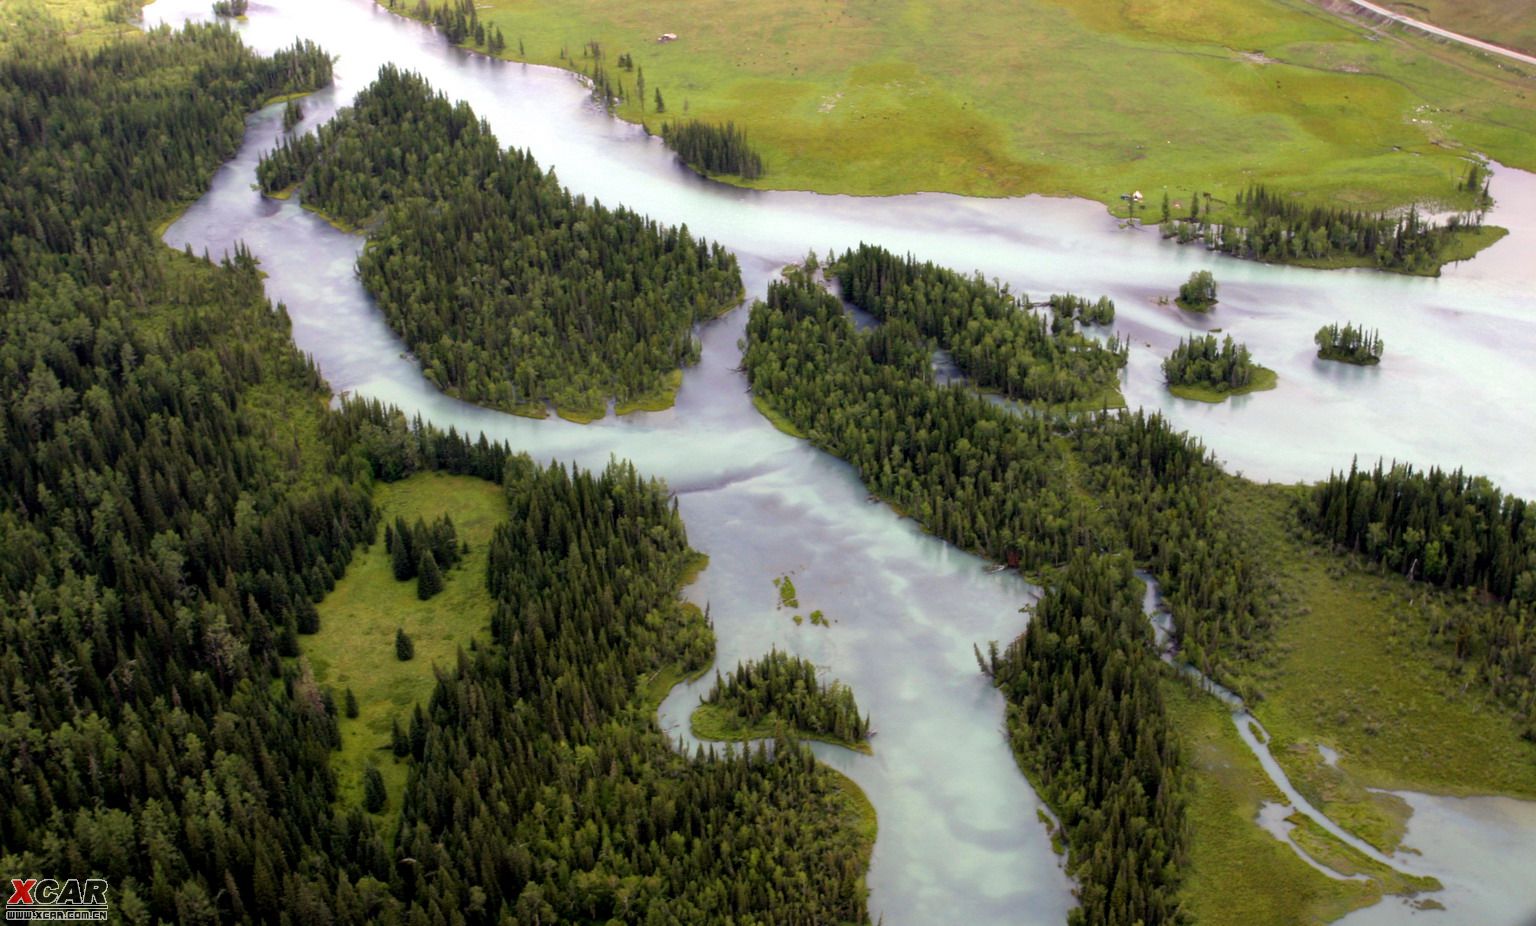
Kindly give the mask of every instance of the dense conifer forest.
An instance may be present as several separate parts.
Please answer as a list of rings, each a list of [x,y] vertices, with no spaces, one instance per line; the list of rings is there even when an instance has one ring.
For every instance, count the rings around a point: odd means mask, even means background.
[[[1027,298],[1015,296],[1002,286],[909,257],[901,258],[877,246],[863,245],[838,257],[832,268],[847,300],[885,322],[906,322],[953,356],[979,386],[1021,400],[1051,404],[1094,403],[1123,404],[1118,395],[1118,374],[1126,362],[1127,345],[1112,341],[1107,346],[1078,332],[1071,318],[1086,313],[1100,324],[1113,320],[1113,303],[1103,298],[1094,304],[1075,296],[1052,296],[1050,317],[1030,310]]]
[[[839,682],[824,683],[817,681],[815,665],[808,660],[775,649],[761,659],[740,663],[723,678],[717,670],[715,681],[701,702],[721,708],[727,719],[749,728],[782,724],[790,731],[829,737],[835,740],[858,743],[869,735],[869,719],[861,716],[852,690]]]
[[[742,286],[735,256],[688,233],[572,195],[522,151],[505,149],[466,105],[447,102],[418,76],[386,66],[350,109],[312,135],[282,141],[257,169],[263,189],[273,192],[299,184],[305,203],[349,225],[370,227],[370,244],[358,260],[363,283],[378,299],[388,321],[417,355],[428,378],[451,394],[504,410],[542,415],[545,401],[583,415],[600,415],[606,399],[633,400],[669,391],[671,374],[699,357],[692,324],[715,316],[741,299]]]
[[[1482,608],[1449,609],[1435,632],[1459,661],[1474,663],[1492,690],[1525,718],[1527,736],[1536,740],[1536,505],[1501,492],[1486,479],[1432,468],[1426,473],[1406,464],[1378,465],[1366,471],[1352,464],[1348,472],[1335,473],[1314,489],[1306,519],[1324,540],[1380,563],[1383,568],[1445,588],[1465,590],[1493,598]]]
[[[619,463],[600,475],[539,468],[501,447],[424,427],[372,402],[327,410],[328,387],[292,345],[286,313],[265,301],[257,264],[243,249],[218,264],[164,248],[148,227],[201,188],[242,138],[242,115],[265,99],[328,79],[329,59],[308,45],[263,61],[222,26],[153,32],[91,53],[27,53],[0,61],[0,103],[14,132],[1,134],[0,376],[0,468],[0,715],[0,869],[110,879],[112,916],[125,922],[530,922],[577,921],[809,923],[865,920],[862,875],[870,847],[856,832],[841,781],[796,746],[714,760],[679,755],[656,728],[641,676],[667,661],[700,668],[713,652],[709,626],[674,597],[689,550],[667,492]],[[493,641],[465,653],[401,744],[412,771],[397,844],[385,840],[381,781],[364,781],[359,807],[342,804],[332,763],[339,712],[356,712],[356,698],[318,686],[298,652],[297,636],[317,629],[316,603],[379,531],[369,486],[431,468],[506,481],[510,518],[492,550]],[[426,546],[447,541],[446,525],[424,525]]]
[[[704,174],[732,174],[748,180],[756,179],[762,176],[764,169],[761,157],[752,149],[743,132],[731,123],[719,125],[694,119],[681,122],[667,122],[662,125],[662,139],[685,163]]]
[[[1071,926],[1108,926],[1188,923],[1177,899],[1186,843],[1184,762],[1158,687],[1165,670],[1152,651],[1149,626],[1141,610],[1140,587],[1124,557],[1078,554],[1035,605],[1027,631],[988,666],[995,682],[1009,699],[1008,728],[1018,759],[1056,812],[1072,851],[1069,869],[1078,879],[1080,907],[1068,914]]]
[[[5,679],[0,737],[1,868],[109,876],[115,914],[130,922],[207,922],[216,917],[276,916],[279,895],[332,897],[342,874],[379,845],[368,822],[335,814],[327,753],[337,737],[330,705],[294,662],[296,632],[375,523],[365,486],[337,472],[332,450],[314,439],[327,391],[312,367],[290,345],[286,315],[265,302],[256,265],[243,251],[218,266],[167,250],[148,234],[148,225],[198,190],[243,137],[242,115],[266,98],[329,79],[329,59],[310,46],[263,61],[223,27],[195,27],[179,33],[161,32],[88,54],[26,51],[0,65],[0,101],[15,132],[2,135],[4,285],[0,289],[0,411],[6,448],[0,507],[0,653]]]

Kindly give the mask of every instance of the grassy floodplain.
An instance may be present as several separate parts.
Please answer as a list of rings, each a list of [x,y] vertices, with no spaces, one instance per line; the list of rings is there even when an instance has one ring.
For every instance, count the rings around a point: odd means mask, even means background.
[[[494,528],[506,518],[503,490],[499,485],[472,477],[427,472],[396,483],[378,485],[375,496],[383,524],[397,518],[434,520],[447,513],[453,520],[460,538],[470,544],[469,554],[444,576],[444,590],[428,601],[418,601],[415,581],[395,581],[382,539],[359,553],[335,588],[318,606],[322,622],[318,634],[300,637],[301,652],[320,684],[331,688],[339,706],[349,686],[358,700],[359,717],[338,719],[343,745],[333,757],[343,800],[362,806],[362,773],[369,764],[379,768],[390,798],[382,814],[391,825],[396,822],[408,769],[406,760],[396,758],[390,750],[392,721],[408,729],[413,707],[426,705],[437,683],[434,667],[451,671],[459,650],[488,628],[492,602],[486,587],[487,553]],[[403,628],[415,643],[415,657],[408,661],[397,660],[394,645],[395,628]]]
[[[1178,680],[1164,683],[1165,703],[1182,739],[1193,774],[1188,813],[1193,836],[1181,900],[1198,922],[1207,926],[1251,926],[1328,922],[1378,901],[1383,894],[1407,888],[1397,873],[1388,872],[1323,833],[1309,853],[1332,864],[1369,874],[1371,881],[1333,880],[1305,863],[1291,848],[1260,828],[1255,822],[1262,804],[1284,800],[1237,734],[1225,706]],[[1293,838],[1310,831],[1298,829]]]
[[[629,94],[617,112],[657,133],[668,118],[694,117],[740,125],[765,159],[767,174],[751,186],[880,195],[933,189],[975,195],[1063,194],[1093,198],[1123,211],[1120,194],[1142,189],[1152,203],[1166,187],[1177,200],[1198,189],[1226,202],[1250,182],[1364,209],[1390,208],[1421,200],[1467,207],[1456,189],[1470,152],[1481,152],[1513,166],[1536,169],[1536,81],[1509,63],[1428,40],[1398,27],[1384,29],[1326,12],[1300,0],[1215,0],[1197,5],[1158,0],[1106,5],[1095,0],[973,0],[968,3],[776,0],[765,5],[689,0],[660,7],[601,0],[575,5],[545,0],[493,0],[479,7],[482,23],[503,29],[507,57],[580,70],[592,66],[583,49],[590,40],[604,47],[610,77],[622,78]],[[635,94],[636,73],[618,70],[614,62],[624,52],[645,72],[646,93]],[[655,112],[654,89],[665,96],[666,114]],[[678,33],[677,42],[657,43],[662,32]]]
[[[1263,659],[1246,667],[1237,687],[1262,692],[1249,706],[1272,736],[1271,750],[1298,789],[1334,820],[1382,850],[1391,851],[1402,837],[1409,810],[1399,799],[1367,789],[1409,790],[1450,795],[1499,794],[1536,799],[1536,745],[1523,739],[1506,710],[1490,702],[1482,686],[1428,643],[1432,617],[1439,609],[1489,607],[1403,579],[1330,552],[1293,532],[1289,507],[1299,490],[1293,487],[1265,486],[1233,479],[1234,509],[1272,567],[1285,605]],[[1324,762],[1319,744],[1339,753],[1337,768]]]

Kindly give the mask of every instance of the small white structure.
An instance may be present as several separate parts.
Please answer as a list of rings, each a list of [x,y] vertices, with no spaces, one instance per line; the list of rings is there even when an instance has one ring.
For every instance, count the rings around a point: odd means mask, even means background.
[[[675,41],[679,38],[676,33],[666,32],[668,33],[663,33],[655,40],[659,43],[667,43]]]
[[[1143,194],[1138,190],[1132,193],[1131,196],[1132,201],[1137,202],[1141,202],[1143,199]]]

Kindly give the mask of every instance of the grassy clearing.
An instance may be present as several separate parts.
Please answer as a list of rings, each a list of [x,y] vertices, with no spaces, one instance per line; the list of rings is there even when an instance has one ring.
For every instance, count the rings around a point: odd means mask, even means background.
[[[618,113],[656,133],[669,117],[735,121],[763,154],[768,172],[755,186],[878,195],[934,189],[975,195],[1067,194],[1093,198],[1124,211],[1120,196],[1138,188],[1155,200],[1165,188],[1178,200],[1199,189],[1224,202],[1251,181],[1358,208],[1387,208],[1417,201],[1462,202],[1454,184],[1465,174],[1464,154],[1478,150],[1515,166],[1536,167],[1536,93],[1532,78],[1509,66],[1396,29],[1383,32],[1296,0],[1209,0],[1197,5],[1161,0],[1106,5],[1096,0],[971,0],[963,5],[926,0],[830,4],[816,0],[769,0],[765,5],[685,0],[659,7],[614,1],[492,0],[481,6],[481,20],[504,30],[509,58],[578,69],[591,67],[583,48],[594,39],[607,51],[607,66],[629,91]],[[636,76],[613,65],[619,53],[629,53],[645,74],[646,93],[635,93]],[[664,93],[666,114],[655,112],[654,90]],[[679,33],[676,42],[657,43],[661,32]]]
[[[1455,666],[1427,642],[1433,614],[1443,608],[1480,606],[1343,559],[1290,532],[1289,506],[1298,489],[1232,481],[1233,508],[1278,580],[1284,604],[1265,661],[1246,666],[1238,687],[1263,692],[1250,708],[1272,735],[1271,749],[1298,789],[1332,818],[1381,848],[1394,846],[1402,831],[1404,808],[1366,788],[1404,789],[1454,795],[1499,794],[1536,798],[1536,745],[1522,739],[1516,724],[1502,707],[1490,701],[1468,671]],[[1320,761],[1319,743],[1340,753],[1337,770]]]
[[[1234,389],[1220,389],[1199,385],[1168,385],[1169,390],[1173,395],[1183,398],[1215,404],[1223,401],[1231,397],[1255,392],[1272,390],[1276,388],[1278,381],[1275,371],[1259,366],[1255,366],[1252,378],[1248,385]]]
[[[852,741],[824,734],[786,726],[774,716],[755,724],[749,723],[734,710],[711,704],[699,704],[690,717],[690,726],[694,735],[702,739],[731,742],[738,742],[750,740],[772,739],[781,732],[787,733],[798,739],[825,742],[866,754],[872,754],[873,750],[867,741]]]
[[[1224,706],[1180,681],[1169,680],[1164,686],[1165,701],[1184,744],[1191,768],[1193,785],[1188,810],[1192,836],[1182,900],[1203,926],[1286,926],[1290,924],[1328,922],[1377,901],[1383,892],[1378,882],[1334,881],[1303,862],[1292,849],[1260,828],[1255,821],[1262,803],[1283,800],[1239,737]]]
[[[396,820],[407,773],[407,762],[395,758],[390,749],[392,720],[408,728],[412,707],[426,704],[436,684],[434,668],[452,670],[459,649],[488,627],[491,603],[485,584],[488,545],[495,528],[507,516],[501,487],[475,478],[429,473],[377,487],[375,499],[384,519],[433,520],[446,513],[453,518],[460,538],[470,544],[469,555],[445,576],[445,590],[427,602],[417,600],[415,582],[396,582],[382,542],[376,542],[356,557],[343,578],[319,606],[322,627],[317,634],[300,638],[301,651],[321,685],[331,688],[339,706],[349,686],[359,702],[358,718],[339,718],[343,747],[333,758],[343,801],[361,806],[363,769],[372,764],[380,769],[390,795],[382,819]],[[395,658],[394,637],[397,626],[405,629],[415,643],[415,659],[403,662]]]

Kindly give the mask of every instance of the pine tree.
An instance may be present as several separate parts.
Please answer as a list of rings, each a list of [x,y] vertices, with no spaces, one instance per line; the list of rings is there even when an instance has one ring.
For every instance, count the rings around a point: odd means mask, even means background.
[[[356,719],[359,715],[359,704],[353,691],[350,687],[346,687],[344,695],[344,708],[345,716],[350,719]]]
[[[410,636],[401,628],[397,628],[397,632],[395,640],[395,650],[398,661],[410,661],[414,656],[414,645]]]

